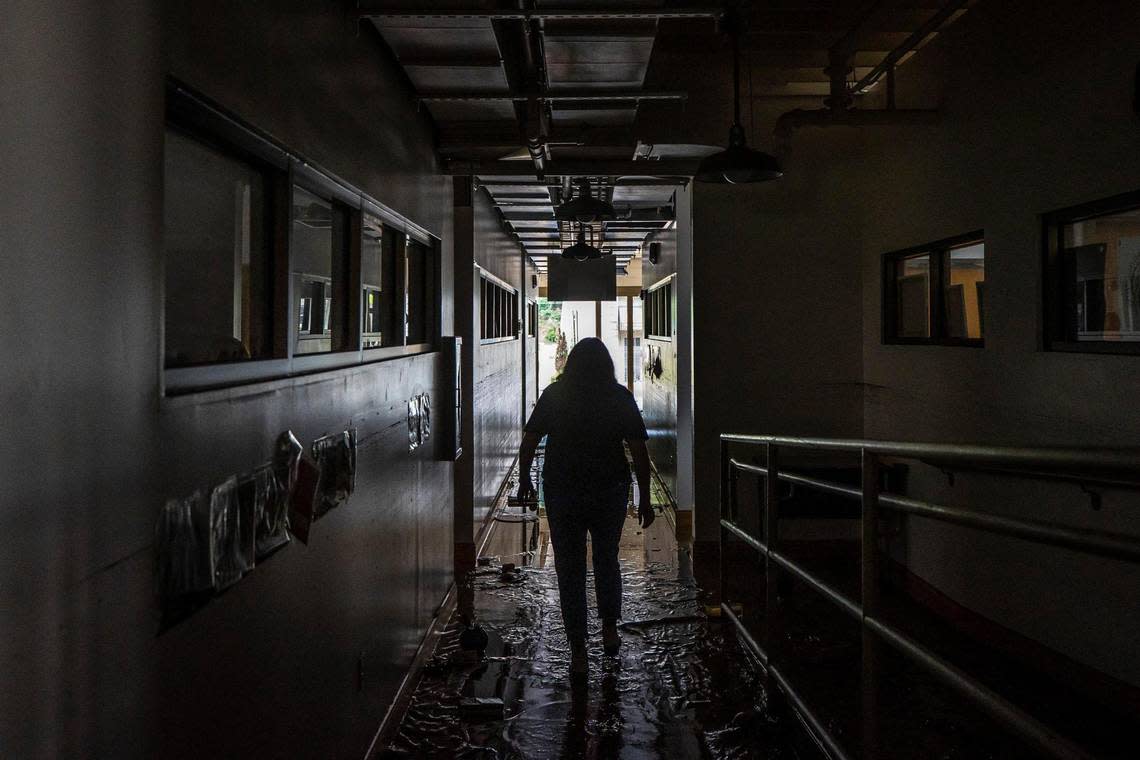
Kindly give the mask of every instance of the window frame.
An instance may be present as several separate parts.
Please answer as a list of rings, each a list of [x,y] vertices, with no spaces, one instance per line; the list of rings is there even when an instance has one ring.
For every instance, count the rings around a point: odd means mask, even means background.
[[[328,281],[333,303],[339,298],[345,304],[338,309],[340,317],[345,321],[342,348],[331,347],[329,351],[306,354],[296,353],[299,332],[296,318],[291,318],[289,326],[289,354],[295,368],[303,371],[311,366],[324,367],[330,363],[329,356],[336,355],[344,356],[361,350],[362,319],[352,320],[353,313],[362,317],[359,269],[363,233],[360,222],[359,197],[310,166],[293,166],[290,171],[291,185],[330,203],[332,214],[345,213],[345,230],[339,251],[333,222],[331,276]],[[290,201],[288,268],[290,312],[293,304],[293,273],[292,191]],[[337,337],[336,322],[330,322],[330,342]],[[343,269],[342,281],[336,290],[338,262],[337,258],[341,259],[338,266]]]
[[[672,342],[675,322],[672,312],[673,290],[673,285],[676,275],[671,275],[654,284],[646,290],[643,306],[643,332],[646,339],[665,342]]]
[[[439,344],[442,304],[440,239],[330,172],[292,152],[262,132],[173,77],[167,78],[165,127],[262,171],[265,176],[271,275],[270,311],[271,315],[271,358],[165,368],[165,309],[161,310],[159,336],[160,396],[169,398],[339,369],[435,351]],[[295,185],[338,204],[347,210],[346,345],[342,351],[303,355],[294,353],[298,320],[293,312],[291,231],[292,225],[292,192]],[[430,258],[431,302],[427,313],[428,331],[422,343],[363,348],[364,308],[361,276],[362,218],[366,214],[420,244]],[[162,284],[165,303],[165,266],[163,262]],[[406,336],[406,312],[401,333]]]
[[[1085,353],[1127,355],[1140,355],[1140,341],[1074,341],[1068,339],[1065,328],[1066,286],[1061,258],[1065,225],[1140,208],[1140,189],[1042,214],[1042,260],[1043,282],[1041,346],[1043,351],[1069,353]]]
[[[522,297],[521,290],[481,268],[476,267],[480,281],[480,328],[479,341],[480,345],[485,345],[520,340],[522,333],[519,317],[519,304]]]
[[[526,318],[527,322],[525,332],[526,337],[537,337],[538,311],[538,304],[536,300],[527,300],[526,305]]]
[[[977,244],[985,245],[984,229],[975,231],[900,250],[882,254],[880,283],[881,293],[881,341],[883,345],[945,346],[975,348],[985,348],[985,330],[983,326],[981,338],[970,338],[952,337],[948,335],[945,294],[949,279],[949,260],[951,251]],[[929,337],[906,337],[898,335],[897,304],[897,262],[921,255],[928,255],[930,260],[927,297],[929,316]],[[979,316],[985,324],[984,303]]]

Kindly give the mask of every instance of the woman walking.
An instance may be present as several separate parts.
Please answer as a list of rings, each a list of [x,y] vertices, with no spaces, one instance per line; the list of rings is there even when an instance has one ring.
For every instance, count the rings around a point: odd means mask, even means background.
[[[519,499],[533,499],[536,491],[529,475],[534,454],[541,439],[548,435],[543,472],[545,505],[551,532],[562,615],[571,650],[573,675],[582,675],[588,671],[587,648],[586,550],[588,533],[591,541],[596,596],[605,654],[616,655],[621,643],[616,627],[621,615],[622,579],[617,555],[630,487],[630,472],[622,442],[627,443],[632,456],[640,494],[638,518],[643,529],[654,521],[649,488],[650,465],[646,446],[647,432],[632,394],[616,381],[613,362],[602,340],[588,337],[578,342],[568,357],[562,377],[544,391],[526,425],[519,454],[520,472]]]

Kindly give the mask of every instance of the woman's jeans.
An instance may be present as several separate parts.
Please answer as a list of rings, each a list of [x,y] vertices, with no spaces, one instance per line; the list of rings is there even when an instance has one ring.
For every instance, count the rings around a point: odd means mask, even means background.
[[[595,587],[599,617],[604,621],[617,621],[621,615],[622,580],[618,557],[619,542],[627,511],[629,484],[623,483],[595,491],[579,487],[559,488],[546,484],[544,488],[544,498],[554,553],[562,615],[568,640],[573,646],[584,642],[587,635],[586,558],[588,532],[591,540]]]

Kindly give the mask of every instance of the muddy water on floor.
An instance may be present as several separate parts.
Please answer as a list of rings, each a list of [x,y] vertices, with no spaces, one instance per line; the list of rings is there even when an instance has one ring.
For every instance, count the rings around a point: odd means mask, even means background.
[[[623,644],[619,657],[603,657],[591,591],[590,670],[588,678],[575,682],[569,675],[569,650],[559,611],[557,588],[545,520],[497,526],[515,549],[499,544],[503,553],[493,565],[480,568],[472,579],[478,620],[490,637],[486,657],[479,663],[459,647],[460,624],[453,620],[429,663],[410,708],[392,744],[392,755],[454,758],[793,758],[785,729],[767,715],[763,684],[737,643],[730,625],[705,619],[700,591],[692,581],[687,552],[671,541],[672,527],[662,518],[644,534],[631,516],[626,523],[621,552],[624,581]],[[504,707],[491,706],[483,716],[462,702],[472,697],[500,698]],[[510,577],[499,572],[503,561],[520,564],[520,572]],[[517,510],[508,510],[505,520],[524,519]]]

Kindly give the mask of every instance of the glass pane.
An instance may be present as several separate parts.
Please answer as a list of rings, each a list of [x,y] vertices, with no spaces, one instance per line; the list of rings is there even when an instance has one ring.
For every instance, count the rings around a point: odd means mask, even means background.
[[[930,338],[929,282],[930,274],[930,254],[922,254],[898,260],[895,265],[896,315],[897,337],[912,338]]]
[[[409,239],[407,243],[408,289],[408,322],[407,331],[409,344],[431,342],[433,338],[431,320],[434,307],[434,275],[432,267],[431,251],[428,247]]]
[[[1063,229],[1063,248],[1061,252],[1065,289],[1066,331],[1068,340],[1085,341],[1140,341],[1140,209],[1133,209],[1065,225]]]
[[[982,339],[983,335],[984,317],[984,289],[985,279],[984,242],[950,250],[947,265],[947,289],[945,295],[947,335],[952,338]]]
[[[378,219],[365,215],[362,219],[361,266],[362,297],[364,314],[363,337],[363,347],[369,348],[382,346],[383,318],[381,295],[383,288],[383,225]]]
[[[294,350],[295,355],[333,351],[333,322],[330,312],[340,306],[334,285],[334,209],[330,202],[299,187],[293,187],[293,216],[291,246],[293,271],[294,313],[297,317],[297,338]]]
[[[269,357],[270,349],[271,298],[268,247],[265,232],[265,187],[260,171],[168,129],[166,133],[164,160],[165,366],[172,367]]]
[[[482,282],[483,290],[482,309],[483,307],[483,326],[482,339],[489,339],[493,338],[494,332],[494,316],[495,312],[494,301],[494,291],[493,286],[489,281],[484,279]]]

